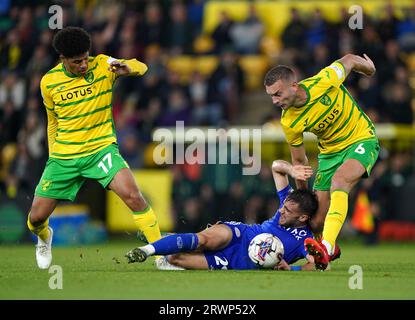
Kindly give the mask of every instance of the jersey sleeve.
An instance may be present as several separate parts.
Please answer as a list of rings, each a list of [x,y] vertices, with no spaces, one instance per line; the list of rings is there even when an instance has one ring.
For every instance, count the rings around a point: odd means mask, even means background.
[[[282,123],[282,128],[284,132],[287,143],[292,146],[297,147],[302,145],[303,143],[303,132],[300,132],[288,126],[284,125],[284,123]]]
[[[280,211],[279,211],[283,205],[285,200],[290,192],[292,191],[292,189],[290,185],[287,185],[285,188],[279,191],[277,191],[277,193],[279,200],[279,207],[276,213],[273,218],[270,219],[275,222],[277,225],[280,217]]]
[[[118,61],[126,64],[131,70],[131,71],[130,75],[135,76],[140,76],[145,74],[148,69],[147,65],[142,62],[141,62],[136,59],[119,59],[104,55],[100,55],[104,58],[108,68],[110,64],[114,61]],[[109,71],[113,76],[115,78],[119,77],[113,72]]]
[[[40,85],[41,93],[46,110],[48,123],[47,130],[48,139],[49,155],[51,152],[51,150],[56,138],[57,128],[58,124],[56,116],[54,109],[54,104],[49,92],[46,87],[46,80],[44,76],[41,81]]]
[[[142,62],[141,62],[136,59],[132,59],[126,60],[122,59],[118,61],[120,61],[127,64],[131,70],[131,75],[137,76],[141,76],[145,74],[148,69],[147,65]]]
[[[285,188],[277,192],[280,202],[279,209],[281,208],[285,200],[289,194],[290,192],[291,194],[292,189],[290,185],[287,185]]]
[[[304,245],[301,245],[298,250],[299,250],[299,252],[302,256],[302,257],[306,258],[307,254],[308,254],[306,250]]]
[[[346,75],[346,74],[345,70],[343,66],[340,62],[336,61],[330,65],[325,68],[321,70],[317,76],[317,77],[322,79],[320,85],[324,85],[327,87],[333,86],[338,88],[344,82]]]
[[[302,259],[306,259],[307,254],[308,254],[306,250],[305,251],[304,243],[300,243],[294,250],[293,253],[294,253],[294,257],[288,261],[286,262],[290,265],[291,265]]]
[[[148,69],[147,65],[142,62],[141,62],[136,59],[128,59],[130,60],[122,59],[118,59],[107,55],[101,54],[97,56],[98,62],[103,68],[105,70],[106,70],[108,76],[110,77],[111,81],[115,81],[119,76],[115,73],[108,70],[109,67],[112,61],[118,61],[127,64],[127,65],[131,70],[131,71],[130,75],[135,76],[140,76],[145,74]]]
[[[109,68],[111,61],[116,60],[111,57],[107,55],[101,54],[100,54],[96,56],[96,59],[101,68],[110,80],[113,83],[116,79],[116,75],[115,73],[110,71]]]

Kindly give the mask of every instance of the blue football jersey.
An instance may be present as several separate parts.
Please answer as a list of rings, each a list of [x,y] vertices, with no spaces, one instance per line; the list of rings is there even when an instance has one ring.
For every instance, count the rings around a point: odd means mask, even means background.
[[[284,258],[289,264],[294,262],[300,259],[305,257],[307,253],[304,248],[304,240],[307,238],[312,238],[313,236],[312,232],[309,226],[305,226],[300,228],[286,228],[280,225],[279,224],[280,214],[279,210],[282,206],[285,200],[288,195],[293,189],[288,185],[285,189],[281,190],[278,194],[280,201],[280,206],[278,210],[274,216],[270,219],[266,221],[259,225],[260,233],[270,233],[278,237],[282,242],[284,246]]]
[[[251,261],[248,255],[248,247],[251,240],[257,235],[261,233],[270,233],[278,237],[284,245],[284,259],[289,264],[305,257],[307,253],[304,248],[304,240],[309,237],[313,237],[311,230],[308,226],[300,228],[286,228],[279,225],[280,214],[279,210],[282,206],[287,196],[293,190],[289,185],[285,188],[277,193],[281,202],[279,208],[274,216],[261,224],[250,225],[239,222],[223,222],[232,230],[233,236],[231,243],[225,249],[214,251],[204,252],[210,269],[237,269],[242,270],[259,268]]]

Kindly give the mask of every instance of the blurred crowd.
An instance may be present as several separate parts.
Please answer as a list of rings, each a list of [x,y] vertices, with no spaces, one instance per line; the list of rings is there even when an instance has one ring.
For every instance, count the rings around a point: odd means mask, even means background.
[[[364,16],[364,28],[351,30],[346,22],[350,19],[350,15],[346,9],[342,10],[342,16],[341,23],[335,24],[327,22],[318,9],[305,21],[296,9],[291,9],[291,20],[282,33],[282,40],[284,49],[279,58],[279,63],[296,66],[300,79],[313,75],[330,63],[348,53],[362,55],[366,53],[375,63],[378,72],[372,77],[364,77],[352,72],[346,80],[345,85],[362,108],[375,123],[391,123],[410,124],[414,123],[412,104],[413,89],[410,85],[410,69],[407,62],[408,58],[415,49],[415,7],[405,12],[407,16],[403,20],[399,20],[394,14],[394,9],[393,5],[387,5],[382,17],[374,17]]]
[[[143,168],[148,165],[145,157],[154,127],[173,126],[180,119],[187,125],[220,127],[235,124],[244,116],[241,112],[246,88],[246,72],[237,61],[243,55],[267,55],[262,46],[266,33],[265,27],[252,5],[246,19],[235,22],[227,12],[221,12],[218,24],[210,34],[205,34],[202,24],[207,0],[173,1],[129,1],[115,2],[111,1],[54,1],[64,8],[63,25],[75,25],[85,28],[91,35],[93,44],[90,55],[105,54],[118,58],[136,58],[146,63],[150,69],[144,77],[118,79],[114,90],[113,109],[121,153],[133,169]],[[403,19],[396,18],[392,5],[387,5],[382,17],[364,17],[364,29],[352,30],[346,25],[350,15],[344,9],[342,23],[328,23],[317,8],[310,16],[292,8],[291,19],[276,42],[281,44],[277,55],[268,56],[271,65],[279,63],[294,66],[300,78],[311,76],[345,53],[366,54],[377,64],[376,76],[369,78],[351,74],[345,84],[364,110],[375,123],[413,124],[411,70],[408,65],[408,57],[415,51],[415,8],[406,11]],[[9,198],[22,198],[23,203],[29,203],[47,158],[46,117],[38,84],[43,74],[59,62],[51,44],[55,30],[49,30],[49,1],[0,1],[0,133],[1,167],[0,186],[1,194]],[[258,176],[242,176],[238,165],[176,165],[171,167],[174,178],[173,197],[174,213],[177,217],[177,231],[194,231],[215,220],[242,220],[248,222],[258,222],[273,214],[278,206],[269,164],[264,164]],[[393,202],[389,202],[390,210],[382,202],[385,192],[394,193],[413,177],[414,162],[413,151],[408,153],[393,153],[384,157],[375,182],[370,187],[372,197],[379,200],[379,207],[389,214],[393,211]],[[219,62],[209,75],[194,71],[186,82],[178,72],[168,67],[169,58],[184,55],[215,55]],[[274,109],[270,114],[264,114],[262,124],[280,118],[280,110]],[[207,38],[210,45],[200,47],[200,40]]]

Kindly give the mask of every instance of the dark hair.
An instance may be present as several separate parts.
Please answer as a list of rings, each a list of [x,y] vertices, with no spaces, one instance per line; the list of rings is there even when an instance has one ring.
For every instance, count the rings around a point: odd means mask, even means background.
[[[269,70],[265,76],[264,81],[264,85],[269,86],[273,85],[273,84],[279,80],[291,80],[295,79],[295,74],[293,70],[289,67],[284,65],[279,65],[275,67],[274,67],[270,70]]]
[[[91,46],[91,38],[89,34],[83,29],[79,27],[66,27],[58,32],[53,39],[53,46],[57,53],[62,55],[67,58],[75,57],[83,54],[90,50]]]
[[[286,201],[291,201],[297,203],[299,208],[302,212],[310,217],[310,218],[314,216],[317,211],[318,207],[318,201],[315,193],[309,190],[302,189],[298,189],[293,191],[287,196]]]

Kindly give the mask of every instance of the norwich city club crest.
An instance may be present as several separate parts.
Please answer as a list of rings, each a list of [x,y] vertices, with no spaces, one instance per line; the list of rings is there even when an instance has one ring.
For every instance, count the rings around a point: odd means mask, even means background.
[[[320,183],[322,178],[322,174],[319,172],[316,174],[315,181],[314,183],[316,184]]]
[[[325,96],[324,94],[320,100],[321,103],[326,106],[330,106],[331,104],[331,100],[329,96],[325,94]]]
[[[41,184],[42,191],[45,191],[51,186],[52,182],[53,181],[47,180],[43,180],[42,179]]]
[[[89,83],[92,83],[94,79],[94,75],[93,72],[89,72],[84,76],[85,80]]]

